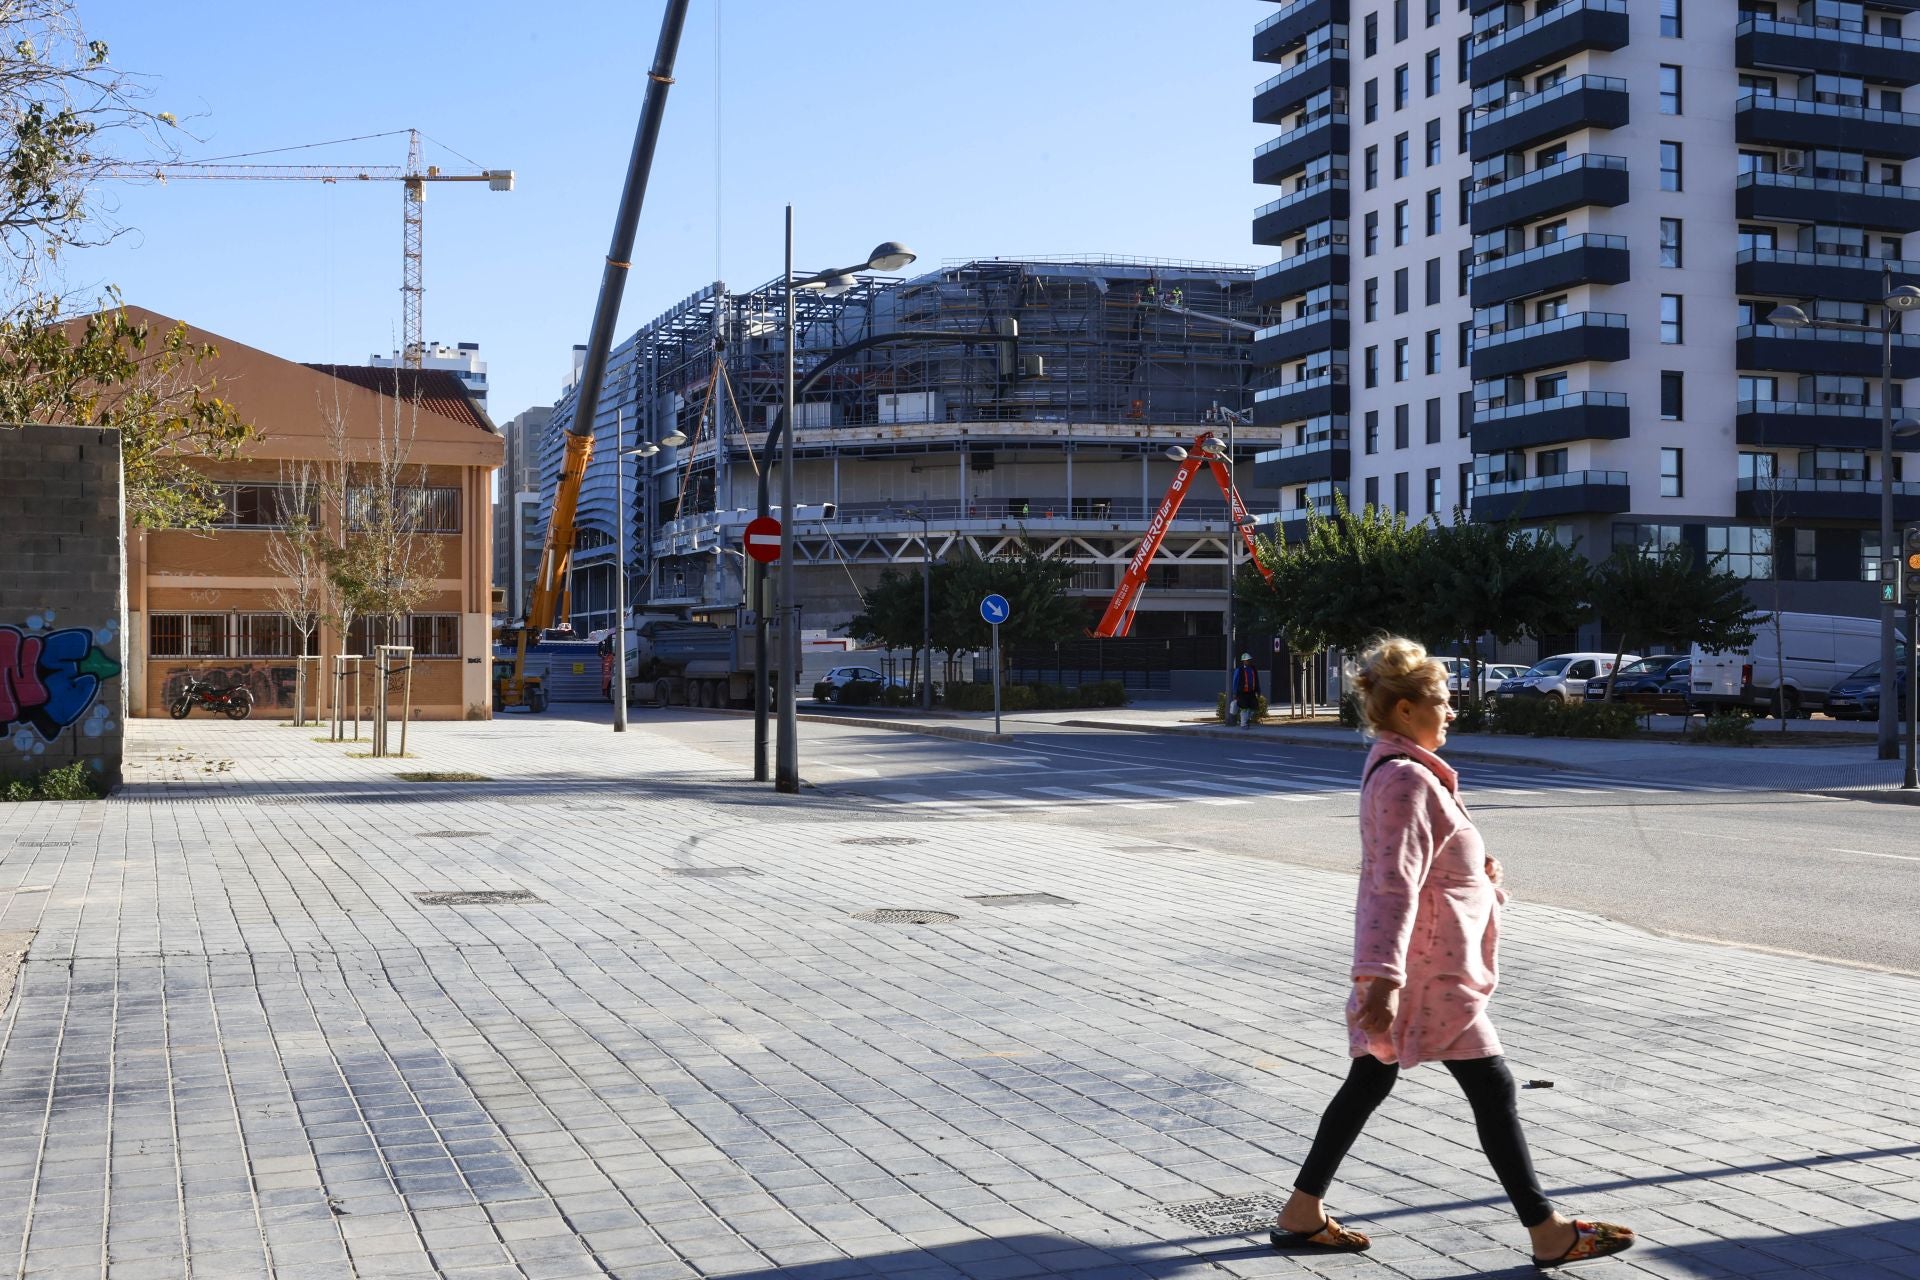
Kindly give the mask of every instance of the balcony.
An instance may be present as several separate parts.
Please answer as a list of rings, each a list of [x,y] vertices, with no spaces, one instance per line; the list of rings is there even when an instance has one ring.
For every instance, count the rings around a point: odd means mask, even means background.
[[[1736,481],[1735,514],[1742,518],[1773,521],[1825,520],[1873,523],[1880,519],[1881,484],[1879,480],[1826,480],[1796,477],[1743,477]],[[1896,522],[1920,521],[1920,482],[1906,481],[1893,483],[1893,515]]]
[[[1348,412],[1349,394],[1346,365],[1338,365],[1314,376],[1257,391],[1254,400],[1254,425],[1269,426],[1298,422],[1325,416],[1343,415]]]
[[[1333,154],[1346,155],[1349,150],[1350,117],[1343,113],[1329,113],[1262,144],[1256,151],[1253,161],[1253,181],[1260,184],[1279,184],[1300,171],[1312,161]]]
[[[1474,191],[1470,208],[1470,229],[1475,235],[1517,223],[1530,222],[1581,207],[1617,207],[1628,200],[1628,173],[1624,157],[1586,153]]]
[[[1629,250],[1624,236],[1584,233],[1473,266],[1470,284],[1470,306],[1478,308],[1580,284],[1618,284],[1630,279]]]
[[[1617,392],[1586,391],[1475,412],[1471,426],[1471,449],[1476,454],[1497,453],[1583,440],[1627,438],[1630,434],[1630,417],[1626,394]]]
[[[1335,27],[1339,34],[1306,58],[1257,86],[1253,104],[1253,119],[1255,123],[1278,125],[1315,95],[1334,87],[1346,88],[1348,81],[1348,56],[1344,27]]]
[[[1882,339],[1878,331],[1868,332],[1807,327],[1798,329],[1757,323],[1736,328],[1736,367],[1743,369],[1778,370],[1804,374],[1821,374],[1878,377],[1882,371]],[[1893,334],[1892,375],[1900,380],[1920,376],[1920,334]]]
[[[1855,226],[1872,230],[1904,234],[1920,230],[1920,188],[1771,173],[1748,173],[1735,180],[1735,213],[1741,219]]]
[[[1259,306],[1268,306],[1324,286],[1349,283],[1350,259],[1343,232],[1341,239],[1267,265],[1256,272],[1252,290],[1252,301]]]
[[[1471,378],[1477,382],[1537,369],[1595,361],[1612,362],[1627,359],[1629,352],[1628,318],[1624,314],[1584,311],[1561,316],[1555,319],[1475,337],[1471,357]]]
[[[1801,74],[1824,73],[1907,87],[1920,82],[1920,41],[1789,21],[1758,18],[1741,22],[1736,28],[1735,64],[1742,68],[1787,70]]]
[[[1627,124],[1629,112],[1627,81],[1614,77],[1583,74],[1536,93],[1509,99],[1504,105],[1475,119],[1470,136],[1471,158],[1477,162],[1505,152],[1523,149],[1584,128],[1613,129]]]
[[[1342,500],[1348,499],[1348,484],[1343,481],[1316,482],[1309,487],[1307,505],[1294,506],[1260,517],[1260,522],[1267,527],[1267,533],[1286,544],[1295,544],[1303,541],[1307,533],[1310,510],[1325,519],[1332,519],[1337,513],[1335,494]]]
[[[1319,29],[1333,23],[1345,24],[1348,20],[1349,0],[1294,0],[1272,13],[1255,27],[1253,38],[1253,59],[1262,62],[1278,62],[1308,40]]]
[[[1735,101],[1736,142],[1794,148],[1840,150],[1903,160],[1920,154],[1920,114],[1830,103],[1797,100],[1765,94],[1741,94]]]
[[[1344,307],[1323,310],[1261,329],[1255,333],[1250,358],[1254,366],[1269,366],[1295,360],[1313,353],[1335,349],[1346,350],[1349,338],[1349,311]]]
[[[1301,444],[1255,454],[1252,484],[1258,488],[1281,488],[1326,481],[1343,481],[1349,478],[1351,461],[1347,420],[1344,416],[1309,424],[1308,438]]]
[[[1883,268],[1891,272],[1896,283],[1920,278],[1920,261],[1876,258],[1845,254],[1769,249],[1741,250],[1736,257],[1736,288],[1740,293],[1776,297],[1818,298],[1879,304],[1884,296],[1882,280]]]
[[[1349,185],[1345,170],[1338,170],[1340,177],[1325,180],[1264,205],[1255,211],[1251,238],[1258,244],[1277,246],[1306,228],[1323,221],[1347,219],[1349,210]]]
[[[1615,51],[1628,44],[1628,6],[1625,0],[1569,0],[1548,11],[1502,32],[1472,48],[1469,71],[1472,86],[1476,88],[1506,78],[1523,75],[1586,50]]]
[[[1496,522],[1512,517],[1527,521],[1565,515],[1623,513],[1631,508],[1631,492],[1627,472],[1588,470],[1520,480],[1475,484],[1471,494],[1472,517],[1477,521]]]
[[[1737,403],[1735,421],[1737,443],[1762,448],[1813,448],[1878,450],[1881,441],[1882,411],[1881,406],[1770,400],[1743,400]],[[1894,449],[1901,451],[1920,451],[1920,437],[1894,437]],[[1892,416],[1897,420],[1907,411],[1896,407]]]

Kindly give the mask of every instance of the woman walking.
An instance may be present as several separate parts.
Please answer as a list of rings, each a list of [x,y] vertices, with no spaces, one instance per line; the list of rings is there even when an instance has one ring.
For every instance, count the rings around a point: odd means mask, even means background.
[[[1517,1114],[1515,1086],[1486,1008],[1497,981],[1498,907],[1505,899],[1499,862],[1489,856],[1458,795],[1456,771],[1439,757],[1452,716],[1445,669],[1413,641],[1390,637],[1363,654],[1355,676],[1369,733],[1376,740],[1364,767],[1360,811],[1363,858],[1358,891],[1352,990],[1346,1013],[1353,1066],[1327,1110],[1271,1238],[1275,1248],[1359,1252],[1371,1241],[1328,1217],[1322,1203],[1338,1167],[1375,1109],[1389,1094],[1400,1070],[1431,1060],[1445,1064],[1471,1103],[1481,1144],[1531,1240],[1533,1262],[1543,1269],[1615,1254],[1630,1247],[1635,1237],[1626,1226],[1568,1218],[1555,1211],[1538,1184]]]

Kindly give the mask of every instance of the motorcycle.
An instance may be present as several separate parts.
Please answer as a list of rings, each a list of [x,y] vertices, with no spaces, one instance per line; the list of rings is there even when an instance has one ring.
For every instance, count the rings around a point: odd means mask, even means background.
[[[223,713],[235,721],[246,719],[253,709],[253,695],[243,686],[215,686],[207,682],[189,679],[170,705],[170,713],[173,719],[185,719],[197,704],[214,713]]]

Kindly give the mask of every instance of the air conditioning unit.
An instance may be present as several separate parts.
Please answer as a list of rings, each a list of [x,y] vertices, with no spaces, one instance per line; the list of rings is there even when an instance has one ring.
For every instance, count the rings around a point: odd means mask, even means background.
[[[1797,173],[1805,169],[1806,159],[1806,154],[1804,150],[1791,149],[1782,151],[1779,158],[1778,165],[1779,173]]]

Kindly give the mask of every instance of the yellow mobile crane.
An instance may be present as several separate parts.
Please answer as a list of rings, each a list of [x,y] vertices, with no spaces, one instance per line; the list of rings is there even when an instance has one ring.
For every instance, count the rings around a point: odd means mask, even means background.
[[[593,427],[638,224],[689,0],[669,0],[666,6],[603,276],[546,534],[526,617],[498,629],[495,642],[514,647],[514,657],[494,661],[493,704],[496,711],[520,705],[537,714],[547,707],[548,692],[538,677],[526,674],[526,651],[555,621],[556,608],[564,592],[576,532],[575,521],[579,493],[594,449]]]

